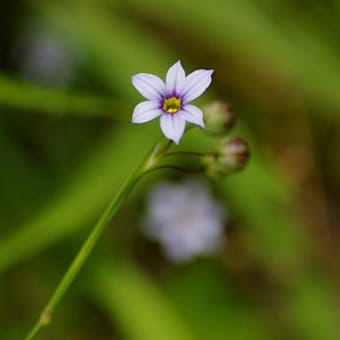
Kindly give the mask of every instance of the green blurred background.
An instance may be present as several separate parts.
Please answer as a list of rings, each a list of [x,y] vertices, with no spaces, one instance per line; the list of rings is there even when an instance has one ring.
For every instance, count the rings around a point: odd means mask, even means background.
[[[22,339],[33,323],[93,225],[123,180],[134,169],[161,134],[157,122],[135,127],[129,122],[133,107],[141,99],[130,83],[131,74],[148,71],[163,77],[168,67],[180,58],[187,71],[199,68],[214,68],[214,83],[200,103],[215,99],[231,102],[240,122],[232,135],[241,135],[251,146],[252,158],[246,170],[221,182],[210,184],[229,212],[229,224],[226,229],[227,244],[220,255],[206,259],[196,259],[185,265],[175,265],[163,255],[158,245],[145,239],[139,227],[148,188],[165,179],[178,179],[179,175],[166,172],[152,175],[139,184],[112,222],[97,248],[57,310],[53,323],[38,337],[42,339],[85,340],[100,339],[163,340],[202,339],[216,340],[295,339],[340,339],[339,314],[340,271],[339,267],[340,141],[340,0],[334,0],[195,0],[77,0],[61,1],[14,0],[1,2],[0,11],[0,285],[0,339]],[[193,131],[184,138],[181,149],[204,149],[213,141],[205,133]]]

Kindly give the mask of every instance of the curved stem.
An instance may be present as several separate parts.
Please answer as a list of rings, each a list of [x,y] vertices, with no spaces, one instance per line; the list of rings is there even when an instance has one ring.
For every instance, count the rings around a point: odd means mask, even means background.
[[[147,173],[149,173],[156,170],[173,170],[186,173],[193,174],[201,173],[204,171],[204,167],[197,168],[195,169],[191,169],[175,165],[169,164],[163,164],[165,165],[161,165],[153,167],[149,169],[148,169]]]
[[[121,187],[112,200],[90,233],[61,280],[47,304],[40,315],[40,317],[30,332],[26,337],[25,340],[33,340],[39,331],[50,323],[54,312],[57,306],[71,285],[94,248],[112,217],[116,212],[124,200],[141,178],[152,168],[157,164],[172,144],[168,142],[167,144],[158,143],[153,149],[141,166],[129,177]]]
[[[178,151],[176,152],[169,152],[164,155],[164,157],[171,156],[202,156],[205,154],[200,152],[186,151]]]

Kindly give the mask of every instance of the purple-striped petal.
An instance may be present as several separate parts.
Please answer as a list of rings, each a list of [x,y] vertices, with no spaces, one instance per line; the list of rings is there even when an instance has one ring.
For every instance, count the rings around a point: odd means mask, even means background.
[[[187,103],[195,99],[201,95],[207,88],[210,84],[212,80],[212,78],[213,70],[198,70],[193,72],[186,77],[185,84],[181,93],[183,97],[185,102]]]
[[[188,122],[199,126],[204,128],[205,126],[203,120],[203,113],[198,107],[191,105],[185,105],[181,112],[180,113],[181,117],[182,117]]]
[[[178,94],[183,88],[183,87],[185,83],[185,72],[182,66],[180,61],[177,61],[174,65],[170,67],[167,73],[166,78],[166,90],[168,95]]]
[[[163,112],[159,107],[159,103],[154,101],[145,101],[140,103],[135,107],[132,118],[132,122],[138,124],[144,123],[149,121],[160,116]]]
[[[185,121],[180,115],[176,113],[177,114],[163,114],[160,119],[160,125],[161,129],[166,137],[171,140],[178,144],[184,132],[185,128]]]
[[[145,73],[140,73],[133,76],[132,77],[132,81],[133,85],[137,90],[139,92],[146,98],[150,100],[160,100],[164,94],[165,92],[165,85],[163,81],[158,77],[154,75]]]

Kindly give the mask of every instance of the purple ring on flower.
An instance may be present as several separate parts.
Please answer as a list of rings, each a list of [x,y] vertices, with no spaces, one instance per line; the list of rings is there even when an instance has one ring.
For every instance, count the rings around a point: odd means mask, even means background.
[[[165,83],[158,77],[152,74],[142,73],[137,74],[132,77],[133,86],[148,100],[140,103],[135,107],[132,118],[132,122],[138,124],[144,123],[154,119],[160,116],[160,127],[166,137],[178,144],[184,132],[186,121],[204,128],[203,113],[198,107],[188,104],[193,100],[201,96],[211,83],[212,79],[213,70],[197,70],[186,76],[180,61],[171,66],[168,70]]]

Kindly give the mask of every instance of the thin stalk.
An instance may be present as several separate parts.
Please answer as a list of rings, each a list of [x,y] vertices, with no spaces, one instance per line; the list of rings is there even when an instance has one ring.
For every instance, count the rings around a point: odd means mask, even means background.
[[[47,304],[44,308],[38,320],[30,332],[26,337],[25,340],[30,340],[34,339],[41,329],[46,326],[51,322],[53,314],[57,306],[71,285],[93,250],[103,232],[111,219],[123,202],[126,197],[132,190],[137,183],[149,170],[155,166],[167,151],[171,144],[169,142],[166,144],[158,143],[153,149],[141,166],[126,180],[112,200],[92,230],[77,254],[61,280]]]
[[[151,168],[147,170],[148,173],[157,170],[173,170],[181,172],[190,174],[194,174],[203,173],[205,169],[203,168],[205,167],[201,167],[194,169],[192,167],[192,169],[179,166],[170,164],[165,164],[157,166]]]
[[[165,157],[170,156],[198,156],[200,157],[204,155],[205,154],[200,152],[186,151],[179,151],[177,152],[169,152],[164,155]]]

